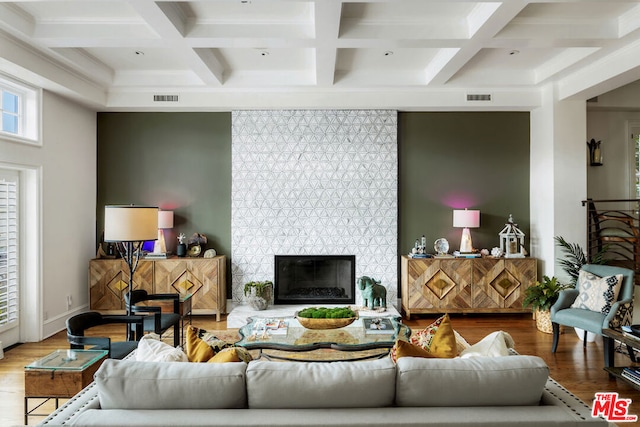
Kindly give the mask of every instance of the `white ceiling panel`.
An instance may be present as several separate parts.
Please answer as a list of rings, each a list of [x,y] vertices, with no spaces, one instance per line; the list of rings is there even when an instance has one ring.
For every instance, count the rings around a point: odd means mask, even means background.
[[[126,87],[128,91],[220,93],[280,89],[288,94],[353,90],[392,90],[444,94],[448,89],[467,90],[490,87],[496,90],[539,90],[543,84],[589,75],[589,81],[604,80],[617,73],[627,79],[640,77],[640,66],[635,59],[640,48],[640,1],[578,0],[514,0],[490,1],[430,0],[297,1],[293,0],[203,0],[181,1],[142,0],[0,1],[0,41],[5,40],[79,80],[112,94]]]

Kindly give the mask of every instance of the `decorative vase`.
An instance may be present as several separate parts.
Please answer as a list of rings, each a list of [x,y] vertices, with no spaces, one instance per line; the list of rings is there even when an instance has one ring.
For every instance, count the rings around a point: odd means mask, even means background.
[[[184,257],[186,256],[187,248],[186,244],[184,243],[180,243],[177,245],[176,254],[179,257]]]
[[[553,333],[552,324],[550,317],[550,310],[536,310],[535,313],[536,326],[538,330],[544,333],[551,334]]]
[[[264,286],[266,287],[259,288],[253,287],[249,288],[245,295],[246,300],[253,309],[261,311],[267,309],[273,298],[273,286]]]

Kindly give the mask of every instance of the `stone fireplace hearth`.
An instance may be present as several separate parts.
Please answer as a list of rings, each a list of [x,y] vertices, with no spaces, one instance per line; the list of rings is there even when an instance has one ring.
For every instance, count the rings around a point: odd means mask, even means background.
[[[355,277],[366,275],[381,280],[388,291],[388,301],[396,301],[397,292],[397,112],[388,110],[279,110],[275,111],[233,111],[232,119],[232,299],[235,304],[242,302],[244,282],[255,280],[274,280],[274,255],[356,255]],[[356,304],[361,304],[360,294],[356,291]]]

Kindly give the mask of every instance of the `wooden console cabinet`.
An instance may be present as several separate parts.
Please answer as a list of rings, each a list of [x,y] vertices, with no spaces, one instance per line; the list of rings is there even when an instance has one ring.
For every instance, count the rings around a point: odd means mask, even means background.
[[[216,319],[220,322],[220,315],[226,312],[226,256],[217,256],[213,258],[174,258],[151,260],[141,259],[134,274],[133,289],[143,289],[150,293],[179,293],[183,295],[192,294],[192,306],[193,314],[216,314]],[[129,268],[122,259],[92,259],[89,266],[89,283],[90,309],[106,313],[121,313],[125,311],[124,296],[128,290],[129,276]]]
[[[414,259],[402,255],[401,266],[401,276],[402,308],[408,319],[412,314],[429,313],[468,313],[530,312],[531,308],[523,308],[522,304],[525,289],[537,282],[537,260],[533,258],[475,258],[471,259],[459,258],[438,258]]]

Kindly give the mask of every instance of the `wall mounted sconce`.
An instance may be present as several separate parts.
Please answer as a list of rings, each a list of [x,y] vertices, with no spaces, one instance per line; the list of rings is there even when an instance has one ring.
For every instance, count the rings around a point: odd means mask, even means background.
[[[586,143],[589,149],[589,158],[591,166],[601,166],[603,163],[603,159],[601,147],[601,141],[595,141],[595,139],[592,139]]]

